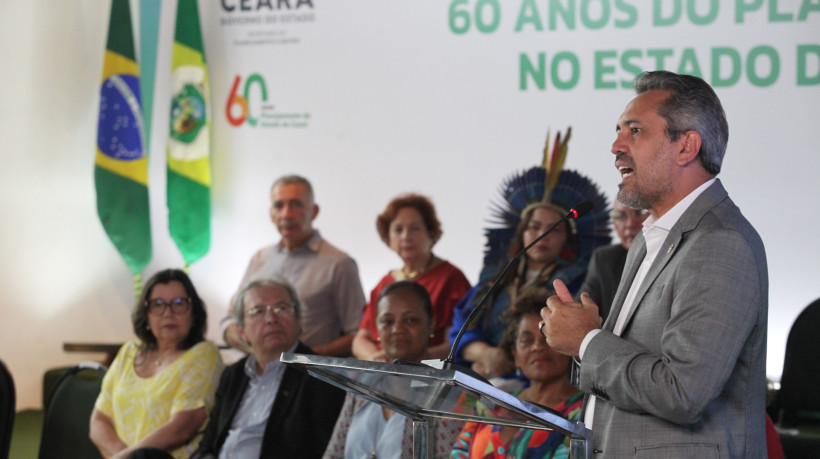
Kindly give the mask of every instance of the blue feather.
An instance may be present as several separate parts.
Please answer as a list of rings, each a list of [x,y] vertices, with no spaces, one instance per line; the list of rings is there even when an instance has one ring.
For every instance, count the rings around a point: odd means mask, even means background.
[[[520,222],[522,212],[527,205],[541,200],[543,196],[546,171],[543,167],[537,166],[522,172],[514,173],[503,182],[499,189],[500,199],[493,200],[490,204],[491,214],[489,220],[491,227],[485,229],[486,242],[484,256],[484,264],[480,276],[480,282],[491,280],[506,264],[512,255],[510,251],[517,226]],[[593,250],[598,247],[609,244],[611,240],[609,216],[611,210],[607,199],[596,184],[587,177],[573,170],[563,170],[555,187],[552,192],[550,202],[567,210],[588,199],[594,204],[592,210],[575,221],[576,233],[578,243],[576,257],[577,265],[585,269]]]

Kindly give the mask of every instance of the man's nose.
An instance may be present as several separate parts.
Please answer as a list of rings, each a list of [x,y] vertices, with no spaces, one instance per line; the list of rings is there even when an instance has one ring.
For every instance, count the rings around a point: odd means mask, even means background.
[[[265,310],[264,319],[266,323],[274,323],[278,321],[278,315],[274,313],[272,308],[266,308]]]
[[[293,208],[294,207],[289,204],[285,204],[281,209],[281,215],[286,218],[290,217],[293,212]]]
[[[611,146],[610,152],[616,155],[620,153],[625,153],[625,148],[624,144],[622,140],[622,135],[619,131],[616,136]]]

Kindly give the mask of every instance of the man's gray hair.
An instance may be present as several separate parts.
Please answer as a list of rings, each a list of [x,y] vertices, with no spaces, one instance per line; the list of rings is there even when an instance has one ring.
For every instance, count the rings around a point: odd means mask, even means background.
[[[236,297],[234,311],[234,318],[236,323],[244,327],[244,301],[249,291],[262,287],[276,287],[284,289],[289,295],[293,304],[295,317],[299,319],[301,306],[300,302],[294,288],[285,280],[274,278],[256,280],[249,283],[244,287]]]
[[[293,174],[282,176],[275,180],[271,187],[271,193],[275,187],[279,185],[290,185],[299,184],[304,185],[306,189],[311,202],[315,202],[313,188],[309,180],[302,176]]]
[[[654,89],[670,92],[669,96],[659,105],[658,112],[667,122],[666,134],[668,139],[674,141],[687,131],[694,130],[700,134],[702,141],[699,157],[702,164],[709,173],[717,175],[720,171],[728,140],[728,123],[720,101],[713,89],[702,79],[694,76],[677,74],[667,71],[654,71],[641,73],[634,81],[634,87],[638,95]]]

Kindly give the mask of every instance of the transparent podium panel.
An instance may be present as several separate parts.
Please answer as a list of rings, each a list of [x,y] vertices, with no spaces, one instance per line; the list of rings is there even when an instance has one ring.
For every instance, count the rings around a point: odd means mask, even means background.
[[[417,422],[422,422],[430,418],[441,418],[526,428],[559,431],[572,440],[571,458],[585,458],[590,457],[592,432],[581,423],[568,420],[549,408],[524,401],[456,369],[435,367],[440,361],[424,362],[428,364],[404,364],[373,362],[324,356],[284,353],[281,357],[282,362],[298,368],[319,379],[391,409]]]

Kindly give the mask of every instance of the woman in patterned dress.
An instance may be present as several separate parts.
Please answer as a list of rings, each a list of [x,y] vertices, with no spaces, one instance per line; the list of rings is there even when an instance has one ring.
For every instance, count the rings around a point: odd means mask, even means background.
[[[538,288],[523,294],[506,313],[508,325],[500,346],[514,362],[516,366],[530,381],[530,386],[513,394],[523,400],[549,408],[571,420],[577,420],[580,414],[583,393],[579,392],[569,381],[570,357],[562,355],[548,346],[538,327],[541,318],[540,312],[550,294],[546,289]],[[451,451],[451,459],[494,459],[509,458],[546,459],[567,458],[569,451],[569,439],[559,432],[482,424],[470,422],[464,426]]]

